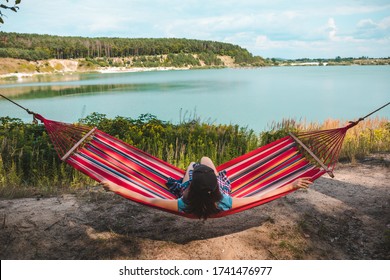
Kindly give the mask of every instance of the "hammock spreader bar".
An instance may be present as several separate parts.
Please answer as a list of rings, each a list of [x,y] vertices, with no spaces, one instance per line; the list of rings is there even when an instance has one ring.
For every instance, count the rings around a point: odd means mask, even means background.
[[[334,178],[334,175],[332,171],[328,169],[328,168],[306,145],[294,135],[291,133],[288,134],[300,145],[313,157],[324,170],[328,173],[331,178]]]
[[[90,136],[94,133],[97,128],[95,127],[92,129],[82,138],[61,158],[62,161],[66,161],[66,160],[81,144]]]

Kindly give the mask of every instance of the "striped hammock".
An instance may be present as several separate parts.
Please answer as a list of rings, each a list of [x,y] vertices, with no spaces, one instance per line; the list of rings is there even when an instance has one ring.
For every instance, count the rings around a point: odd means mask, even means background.
[[[95,128],[53,121],[44,118],[40,115],[35,114],[36,118],[43,122],[58,154],[61,159],[78,170],[99,182],[107,180],[151,198],[176,199],[166,186],[167,178],[180,179],[184,176],[185,171],[109,135]],[[232,189],[231,196],[237,198],[263,194],[283,186],[301,177],[310,177],[312,182],[327,172],[333,178],[333,169],[337,161],[342,142],[348,129],[358,123],[354,122],[345,127],[336,129],[302,133],[296,136],[292,134],[225,163],[217,167],[217,171],[226,170],[231,183]],[[218,213],[212,217],[222,217],[264,204],[287,194],[287,192],[275,196],[262,199],[250,204]],[[167,209],[159,208],[161,210],[188,217],[193,215],[179,212],[173,212]],[[125,198],[152,207],[157,207],[131,197]]]

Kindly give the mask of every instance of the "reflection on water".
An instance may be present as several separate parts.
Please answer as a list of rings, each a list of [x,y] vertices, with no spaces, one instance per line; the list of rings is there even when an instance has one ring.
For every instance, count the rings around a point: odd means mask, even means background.
[[[22,99],[29,99],[48,98],[71,95],[103,94],[107,92],[143,92],[161,90],[173,91],[174,90],[187,88],[191,85],[187,83],[144,83],[142,84],[106,84],[84,85],[67,85],[63,86],[59,85],[49,86],[28,86],[12,88],[0,88],[0,92],[7,97],[11,97],[15,100]]]
[[[75,122],[81,117],[94,112],[105,114],[109,117],[121,116],[135,118],[142,114],[149,113],[165,121],[180,122],[182,112],[190,112],[204,120],[213,120],[217,123],[230,124],[238,124],[259,131],[267,129],[269,124],[288,118],[310,122],[321,122],[326,119],[355,120],[390,101],[390,84],[388,80],[390,73],[390,66],[368,66],[366,67],[280,67],[249,69],[233,69],[174,71],[102,74],[98,73],[66,75],[44,75],[0,84],[0,93],[17,100],[21,105],[50,119],[67,122]],[[0,99],[0,117],[5,116],[20,118],[24,121],[30,121],[31,117],[11,103]],[[390,109],[380,111],[380,116],[390,118]]]
[[[84,74],[79,73],[79,74],[75,73],[63,74],[49,74],[51,75],[44,74],[28,75],[20,77],[19,77],[16,72],[15,75],[0,79],[0,86],[5,84],[10,85],[14,84],[12,85],[31,83],[45,83],[56,82],[60,81],[63,82],[74,81],[78,81],[86,78]]]

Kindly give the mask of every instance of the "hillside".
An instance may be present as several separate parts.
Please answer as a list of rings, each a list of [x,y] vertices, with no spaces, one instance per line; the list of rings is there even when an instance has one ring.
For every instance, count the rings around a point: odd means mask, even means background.
[[[111,58],[87,59],[53,59],[30,61],[24,59],[6,58],[0,58],[0,75],[4,78],[16,76],[26,76],[36,74],[64,73],[69,72],[90,72],[97,71],[101,72],[132,71],[145,71],[160,70],[183,69],[208,68],[239,67],[241,66],[235,63],[233,58],[229,56],[219,56],[215,57],[220,61],[218,64],[207,64],[196,56],[188,55],[193,57],[194,63],[164,63],[164,58],[168,56],[163,54],[162,58],[158,58],[162,62],[148,63],[148,61],[158,59],[151,56],[152,57],[142,57]]]
[[[11,33],[0,32],[0,53],[2,74],[18,72],[44,72],[67,71],[70,65],[72,70],[78,71],[98,69],[102,67],[121,67],[125,68],[144,67],[152,68],[157,67],[192,68],[201,67],[263,66],[266,62],[260,57],[254,56],[245,49],[233,44],[211,41],[187,39],[167,38],[106,38],[67,37],[47,35]]]

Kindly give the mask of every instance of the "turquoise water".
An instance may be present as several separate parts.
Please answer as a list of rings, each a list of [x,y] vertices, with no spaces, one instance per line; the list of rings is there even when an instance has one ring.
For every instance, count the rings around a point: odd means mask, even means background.
[[[259,131],[265,130],[273,121],[277,122],[287,118],[318,122],[329,118],[345,120],[355,120],[390,101],[390,66],[348,66],[346,67],[280,67],[244,69],[193,70],[103,74],[83,74],[44,76],[29,80],[0,83],[0,93],[4,94],[33,111],[41,114],[47,118],[65,122],[73,122],[93,112],[103,113],[109,117],[122,116],[136,118],[141,114],[150,113],[165,121],[178,122],[196,116],[209,123],[237,124]],[[30,121],[31,117],[19,108],[4,100],[0,100],[0,117],[5,116],[20,118],[25,121]],[[390,118],[390,106],[374,115]]]

